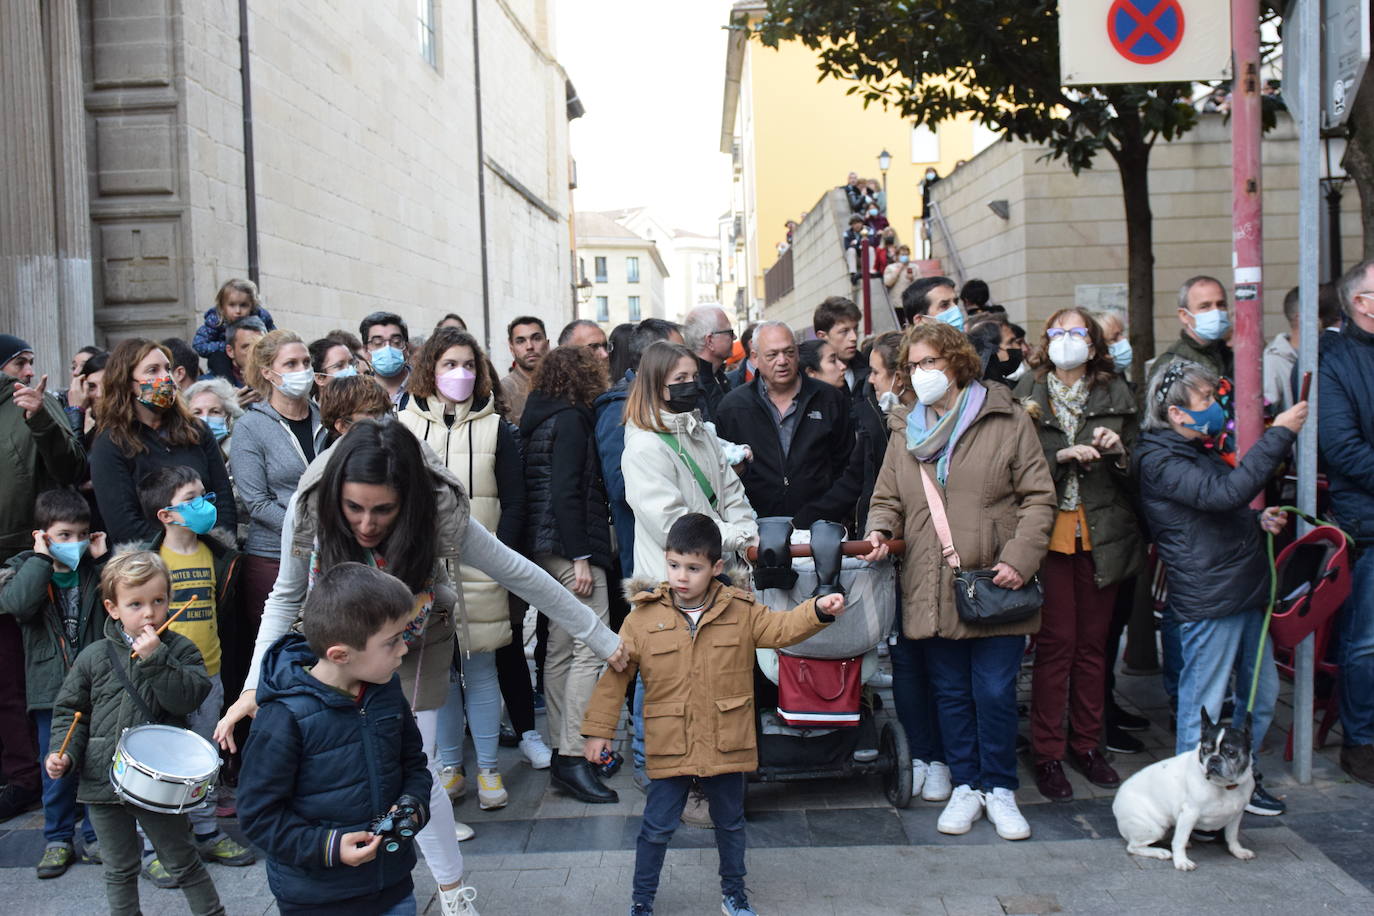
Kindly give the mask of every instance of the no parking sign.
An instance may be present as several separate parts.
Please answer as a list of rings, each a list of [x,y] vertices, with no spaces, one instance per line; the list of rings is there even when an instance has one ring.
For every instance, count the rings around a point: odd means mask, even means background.
[[[1229,4],[1220,0],[1059,0],[1061,81],[1064,85],[1101,83],[1199,81],[1225,78],[1230,67],[1230,39]]]

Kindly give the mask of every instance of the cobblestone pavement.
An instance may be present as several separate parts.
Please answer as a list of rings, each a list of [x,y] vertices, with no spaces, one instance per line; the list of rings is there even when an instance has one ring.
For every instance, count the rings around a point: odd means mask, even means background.
[[[1336,764],[1339,728],[1315,760],[1313,784],[1297,786],[1281,756],[1291,715],[1287,687],[1261,766],[1268,786],[1288,802],[1289,813],[1280,817],[1246,817],[1241,833],[1258,858],[1241,863],[1216,844],[1193,848],[1197,871],[1178,873],[1170,863],[1128,856],[1114,828],[1109,796],[1070,771],[1077,798],[1070,803],[1048,803],[1039,796],[1024,760],[1018,799],[1034,833],[1029,842],[1000,841],[984,819],[962,838],[939,835],[934,826],[942,805],[914,801],[906,811],[890,808],[876,779],[752,785],[749,797],[749,886],[752,898],[766,916],[860,916],[864,914],[959,914],[1082,913],[1141,914],[1374,913],[1374,790],[1348,781]],[[628,767],[611,782],[622,799],[615,805],[584,805],[547,789],[547,775],[530,769],[515,750],[501,750],[510,804],[500,811],[480,812],[472,795],[457,806],[456,815],[478,831],[463,847],[482,916],[622,912],[627,905],[642,796],[631,784]],[[41,812],[32,812],[0,825],[0,913],[87,915],[105,910],[100,868],[82,864],[54,881],[37,881],[32,870],[42,851]],[[656,911],[661,915],[719,912],[716,858],[711,831],[683,826],[672,841]],[[260,864],[247,868],[210,867],[229,914],[276,913]],[[1166,724],[1169,712],[1157,677],[1119,677],[1123,705]],[[1147,751],[1114,759],[1123,776],[1172,753],[1172,732],[1158,725],[1142,735]],[[182,896],[142,883],[144,914],[185,913]],[[439,913],[432,880],[422,864],[414,873],[421,912]]]

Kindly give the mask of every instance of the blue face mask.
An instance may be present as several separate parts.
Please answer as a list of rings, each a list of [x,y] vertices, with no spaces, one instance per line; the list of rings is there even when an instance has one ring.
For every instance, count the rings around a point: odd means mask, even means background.
[[[1225,411],[1220,404],[1214,401],[1209,407],[1201,411],[1193,411],[1183,407],[1179,408],[1195,422],[1182,424],[1188,428],[1194,430],[1208,437],[1215,437],[1224,430],[1226,419]]]
[[[1128,339],[1123,338],[1110,345],[1109,350],[1114,362],[1117,373],[1124,375],[1128,372],[1133,361],[1133,350]]]
[[[898,259],[900,263],[908,263],[910,259],[909,255],[899,255]]]
[[[213,501],[213,494],[208,494],[183,503],[167,507],[167,511],[178,513],[181,517],[179,524],[191,530],[198,535],[204,535],[214,528],[217,521],[217,510]]]
[[[963,312],[959,307],[955,306],[938,313],[935,317],[940,321],[950,325],[960,331],[964,331],[965,321],[965,317]]]
[[[1196,313],[1194,317],[1194,330],[1198,337],[1204,340],[1211,341],[1221,339],[1230,328],[1229,311],[1222,309],[1216,308],[1206,312]]]
[[[353,365],[349,365],[344,368],[333,375],[331,378],[338,379],[353,377],[359,374],[357,370]]]
[[[228,437],[230,432],[226,418],[215,416],[204,417],[204,421],[211,431],[217,442],[221,442]]]
[[[404,368],[406,360],[404,352],[394,347],[388,345],[371,353],[372,366],[376,373],[384,377],[391,377],[396,375]]]
[[[58,543],[48,543],[48,549],[49,553],[55,561],[71,569],[76,569],[89,546],[89,539],[76,542]]]

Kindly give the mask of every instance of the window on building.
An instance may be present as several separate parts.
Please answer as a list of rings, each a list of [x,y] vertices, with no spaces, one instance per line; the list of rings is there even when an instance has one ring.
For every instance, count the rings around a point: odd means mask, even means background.
[[[608,282],[607,265],[607,257],[594,257],[595,282],[602,283]]]
[[[629,283],[636,283],[640,282],[639,260],[638,257],[626,257],[626,281]]]
[[[940,147],[938,134],[934,128],[926,125],[912,127],[911,140],[911,163],[933,163],[940,161]]]
[[[641,320],[641,298],[638,296],[630,296],[628,299],[628,321],[637,322]]]
[[[417,0],[417,10],[419,45],[420,54],[426,62],[436,69],[438,68],[436,0]]]
[[[596,308],[596,320],[600,322],[609,322],[609,296],[595,296]]]

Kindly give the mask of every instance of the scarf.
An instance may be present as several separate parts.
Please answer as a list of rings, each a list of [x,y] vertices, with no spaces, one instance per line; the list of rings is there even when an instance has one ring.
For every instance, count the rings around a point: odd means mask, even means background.
[[[1072,385],[1066,385],[1052,372],[1047,375],[1050,405],[1055,418],[1063,431],[1070,446],[1074,443],[1083,425],[1083,417],[1089,392],[1086,375]],[[1065,511],[1075,511],[1081,503],[1079,473],[1071,473],[1066,476],[1064,492],[1058,508]]]
[[[936,476],[941,487],[945,486],[948,475],[950,458],[959,439],[972,423],[986,400],[987,390],[980,384],[972,383],[964,389],[953,407],[931,425],[927,426],[930,409],[916,404],[908,415],[906,434],[908,452],[919,461],[936,463]]]

